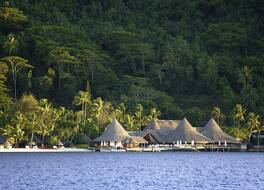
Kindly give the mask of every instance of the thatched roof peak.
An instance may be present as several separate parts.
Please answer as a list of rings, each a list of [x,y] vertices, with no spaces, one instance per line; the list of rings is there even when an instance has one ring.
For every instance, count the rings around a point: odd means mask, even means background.
[[[153,119],[152,122],[149,123],[144,129],[144,131],[159,130],[169,130],[177,128],[180,121],[181,120],[167,120]]]
[[[102,135],[96,138],[95,140],[96,142],[105,141],[122,141],[126,138],[130,136],[128,134],[119,122],[115,119],[110,123],[110,124],[106,126],[105,130]]]
[[[157,119],[153,119],[144,129],[144,131],[155,130],[156,129],[160,129],[160,126]]]
[[[58,146],[63,146],[64,145],[60,140],[55,144]]]
[[[215,142],[224,142],[224,141],[232,143],[238,143],[240,142],[233,137],[229,135],[224,132],[213,118],[208,121],[208,123],[203,127],[197,128],[199,132],[203,134],[205,136],[211,139]]]
[[[197,143],[207,143],[211,141],[211,140],[201,134],[197,132],[195,128],[193,128],[186,118],[183,118],[176,129],[173,130],[166,136],[165,141],[170,143],[175,142],[180,139],[183,143],[185,141],[189,142],[194,141]]]

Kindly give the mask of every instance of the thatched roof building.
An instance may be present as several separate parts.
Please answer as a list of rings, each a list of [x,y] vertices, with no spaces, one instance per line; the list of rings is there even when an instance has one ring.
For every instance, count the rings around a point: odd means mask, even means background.
[[[155,119],[143,129],[146,131],[150,132],[152,139],[151,143],[165,143],[166,136],[168,135],[170,131],[177,128],[180,122],[180,120],[161,120]]]
[[[210,119],[208,123],[207,123],[205,127],[200,127],[196,130],[205,136],[209,138],[215,142],[219,142],[236,143],[241,143],[238,140],[231,136],[225,133],[219,126],[213,118],[211,119]]]
[[[59,140],[56,144],[58,147],[64,146],[64,144]]]
[[[207,143],[211,142],[211,140],[198,132],[197,132],[195,128],[194,129],[185,117],[179,124],[178,127],[170,131],[166,137],[164,139],[166,143],[175,143],[178,141],[190,143],[193,141],[196,143]]]
[[[144,129],[144,131],[159,130],[169,130],[177,128],[181,120],[162,120],[154,119],[152,122],[147,125]]]
[[[138,136],[130,136],[132,137],[128,137],[124,142],[124,143],[129,144],[146,144],[149,142],[147,141],[142,137]]]
[[[147,134],[148,136],[148,132],[146,131],[127,131],[128,135],[130,136],[134,136],[143,137],[144,138]]]
[[[101,136],[97,137],[94,141],[96,142],[109,141],[107,142],[114,141],[123,141],[127,139],[125,138],[131,137],[128,134],[119,122],[115,119],[105,128],[105,130]]]

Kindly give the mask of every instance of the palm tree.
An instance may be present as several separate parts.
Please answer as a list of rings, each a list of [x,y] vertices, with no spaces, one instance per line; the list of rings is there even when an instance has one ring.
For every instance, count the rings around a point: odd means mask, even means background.
[[[41,139],[42,144],[42,148],[44,145],[44,140],[45,136],[49,134],[50,130],[50,121],[49,114],[51,110],[51,104],[47,102],[49,101],[46,99],[41,99],[40,102],[40,107],[39,107],[41,115],[40,122],[39,126],[38,133],[42,135],[42,141]]]
[[[141,104],[137,104],[136,106],[134,116],[135,114],[135,120],[137,121],[136,126],[137,124],[137,129],[140,130],[141,126],[145,123],[146,119],[143,114],[144,110],[143,106]]]
[[[8,56],[1,59],[0,60],[0,64],[1,62],[6,64],[9,65],[10,68],[12,72],[13,83],[14,87],[14,95],[15,101],[17,98],[17,74],[21,69],[26,68],[33,68],[29,63],[28,65],[28,61],[22,58],[15,56]]]
[[[216,106],[216,107],[213,108],[211,113],[213,118],[217,120],[216,121],[220,124],[223,119],[224,119],[225,115],[222,113],[220,108]]]
[[[117,107],[114,111],[114,116],[117,120],[118,118],[118,121],[122,123],[124,119],[124,115],[126,112],[126,108],[124,103],[122,103],[117,106]]]
[[[245,119],[244,114],[245,114],[247,110],[245,108],[244,110],[241,104],[237,104],[234,109],[233,112],[233,117],[234,121],[238,124],[238,127],[240,127],[242,121],[243,122]]]
[[[88,109],[87,111],[88,106],[91,102],[91,97],[89,92],[88,90],[86,91],[79,91],[77,96],[74,97],[74,99],[73,103],[76,105],[81,105],[82,107],[83,117],[84,115],[83,120],[84,124],[85,122],[87,117],[87,113]]]
[[[29,122],[31,130],[31,136],[30,141],[33,141],[34,137],[34,134],[37,129],[35,128],[38,126],[39,122],[36,112],[31,112],[28,119],[29,119]]]
[[[241,71],[239,77],[239,82],[243,85],[243,89],[244,88],[252,83],[252,70],[250,69],[246,66],[244,66]]]
[[[156,107],[152,108],[151,107],[150,112],[147,118],[148,118],[148,121],[150,121],[154,119],[156,119],[160,116],[161,112],[156,108],[154,108]]]
[[[260,122],[259,120],[260,116],[255,114],[256,113],[250,112],[248,115],[248,119],[247,124],[249,132],[248,141],[249,143],[250,141],[251,135],[253,130],[258,128],[260,126]]]
[[[10,56],[13,50],[16,49],[18,43],[14,35],[13,34],[9,34],[7,37],[7,41],[4,43],[3,47],[7,52],[9,56]]]
[[[124,126],[126,130],[139,130],[137,126],[135,124],[135,119],[133,115],[125,114],[124,119]]]
[[[24,133],[24,128],[26,119],[24,115],[22,113],[18,112],[15,115],[15,119],[14,132],[15,146],[18,147],[20,140],[23,139],[24,135],[25,131]]]
[[[104,103],[102,99],[99,96],[96,100],[95,99],[91,105],[91,107],[92,115],[96,118],[97,124],[98,129],[97,130],[99,129],[99,123],[100,117],[103,112]]]

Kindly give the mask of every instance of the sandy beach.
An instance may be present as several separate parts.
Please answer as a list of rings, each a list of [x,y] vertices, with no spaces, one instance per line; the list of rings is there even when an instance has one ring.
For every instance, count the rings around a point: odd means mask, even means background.
[[[59,152],[57,153],[62,152],[93,152],[93,150],[84,149],[78,148],[68,148],[52,149],[35,149],[19,148],[13,148],[11,149],[0,149],[0,153],[8,152],[12,153],[21,152],[25,153],[27,152],[31,153],[29,152],[46,152],[46,153],[50,152],[54,153]]]

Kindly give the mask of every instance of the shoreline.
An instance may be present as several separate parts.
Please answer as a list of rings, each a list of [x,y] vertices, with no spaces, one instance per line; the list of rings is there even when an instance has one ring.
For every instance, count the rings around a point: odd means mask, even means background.
[[[22,148],[13,148],[11,149],[0,149],[0,153],[20,153],[18,152],[25,153],[39,153],[37,152],[44,153],[65,153],[70,152],[68,153],[75,152],[94,152],[94,150],[91,150],[79,148],[69,148],[53,149],[43,149],[35,148],[37,149],[32,148],[34,149]]]
[[[0,153],[73,153],[98,152],[106,152],[111,153],[120,152],[118,151],[98,151],[81,148],[70,148],[52,149],[39,149],[17,148],[13,148],[11,149],[0,149]],[[213,152],[218,153],[223,152],[227,153],[226,152],[246,153],[245,152],[249,153],[264,152],[263,150],[247,150],[249,151],[197,151],[199,152]],[[152,153],[150,152],[156,153],[157,151],[122,151],[123,152],[128,152],[126,153],[133,152],[145,152]],[[198,152],[196,151],[159,151],[157,152]]]

